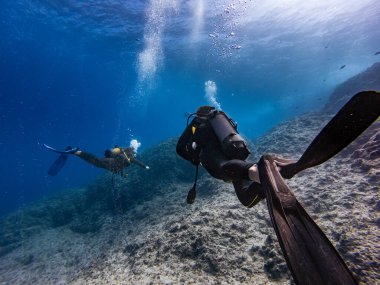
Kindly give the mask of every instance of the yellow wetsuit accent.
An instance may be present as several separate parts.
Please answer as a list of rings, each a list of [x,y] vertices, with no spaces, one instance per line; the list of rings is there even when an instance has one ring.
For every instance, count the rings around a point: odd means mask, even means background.
[[[121,150],[124,156],[127,160],[130,164],[131,162],[131,160],[127,155],[124,150]]]
[[[255,203],[259,197],[259,195],[255,195],[257,196],[252,200],[250,204],[245,207],[250,208],[251,208],[251,207],[257,203]]]

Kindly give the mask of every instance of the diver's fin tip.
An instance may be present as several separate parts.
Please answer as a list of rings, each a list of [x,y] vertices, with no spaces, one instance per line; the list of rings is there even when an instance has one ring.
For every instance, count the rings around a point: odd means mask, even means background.
[[[59,172],[64,166],[66,163],[68,156],[67,154],[61,154],[54,162],[51,166],[48,171],[48,174],[51,176],[56,176]]]

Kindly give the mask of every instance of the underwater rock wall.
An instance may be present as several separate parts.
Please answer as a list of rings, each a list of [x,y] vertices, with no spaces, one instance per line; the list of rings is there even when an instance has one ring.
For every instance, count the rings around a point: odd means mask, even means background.
[[[375,90],[380,91],[380,62],[377,62],[370,67],[364,71],[342,83],[343,84],[338,85],[330,96],[330,98],[323,110],[325,113],[333,114],[337,111],[355,94],[360,91]]]

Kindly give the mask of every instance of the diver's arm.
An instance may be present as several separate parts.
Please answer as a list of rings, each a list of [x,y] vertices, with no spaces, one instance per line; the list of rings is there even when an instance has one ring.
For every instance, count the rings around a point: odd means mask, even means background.
[[[233,159],[228,161],[222,165],[222,169],[225,176],[231,178],[228,180],[242,180],[240,179],[250,180],[255,182],[260,183],[260,179],[259,174],[257,167],[257,165],[252,163],[241,160],[235,159]]]
[[[258,183],[254,181],[247,180],[241,179],[243,180],[236,180],[232,181],[236,194],[240,202],[245,206],[249,208],[253,207],[255,205],[263,199],[265,198],[265,194],[262,188],[261,184]]]
[[[87,162],[97,167],[102,168],[109,170],[112,170],[113,160],[112,158],[99,158],[94,155],[86,152],[79,150],[74,153],[74,154]]]
[[[130,159],[130,162],[135,164],[143,168],[147,169],[151,168],[140,161],[133,157],[133,158]]]

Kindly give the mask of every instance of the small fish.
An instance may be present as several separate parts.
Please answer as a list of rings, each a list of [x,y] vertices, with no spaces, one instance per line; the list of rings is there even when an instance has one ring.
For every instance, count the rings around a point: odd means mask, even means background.
[[[340,70],[346,67],[346,65],[342,65],[340,68]]]
[[[374,54],[375,55],[379,55],[380,53],[380,51],[379,51]]]

